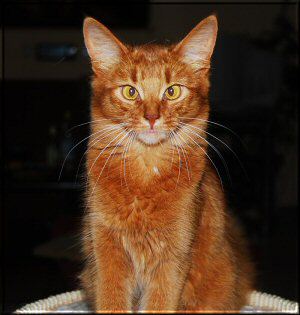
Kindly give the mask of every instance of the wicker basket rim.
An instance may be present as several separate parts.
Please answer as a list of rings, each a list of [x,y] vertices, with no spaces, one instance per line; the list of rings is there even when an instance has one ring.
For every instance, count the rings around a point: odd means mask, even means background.
[[[26,305],[21,308],[16,310],[15,313],[30,313],[51,312],[55,311],[59,307],[67,305],[84,301],[84,293],[80,290],[77,290],[68,292],[48,297]],[[273,312],[298,313],[298,303],[290,300],[284,299],[278,296],[258,291],[252,291],[249,297],[247,306],[253,307],[255,309]]]

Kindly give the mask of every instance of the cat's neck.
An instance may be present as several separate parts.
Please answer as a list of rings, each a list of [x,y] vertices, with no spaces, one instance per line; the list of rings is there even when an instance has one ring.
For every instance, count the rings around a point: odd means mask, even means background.
[[[204,153],[199,149],[184,148],[184,150],[172,145],[172,142],[165,142],[155,146],[147,146],[137,141],[128,148],[120,148],[117,154],[111,154],[109,159],[110,153],[100,155],[97,151],[90,150],[88,154],[88,164],[89,174],[92,186],[99,185],[105,190],[106,186],[110,189],[112,182],[119,183],[123,185],[131,187],[131,191],[136,189],[141,193],[148,193],[152,195],[164,190],[168,191],[182,187],[190,187],[196,185],[202,176],[206,166]],[[122,190],[125,194],[127,190]]]

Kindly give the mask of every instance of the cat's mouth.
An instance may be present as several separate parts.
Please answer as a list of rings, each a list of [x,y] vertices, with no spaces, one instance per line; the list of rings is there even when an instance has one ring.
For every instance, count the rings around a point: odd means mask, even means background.
[[[168,136],[166,131],[157,130],[153,129],[148,129],[150,130],[139,131],[138,134],[137,139],[141,141],[143,143],[147,145],[156,145],[166,140]]]

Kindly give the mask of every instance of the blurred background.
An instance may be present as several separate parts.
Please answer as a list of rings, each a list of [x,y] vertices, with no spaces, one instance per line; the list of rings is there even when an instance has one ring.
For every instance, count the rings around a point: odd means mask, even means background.
[[[298,57],[297,27],[298,5],[290,2],[255,4],[180,4],[132,4],[99,5],[69,0],[61,3],[41,2],[8,2],[3,5],[2,23],[3,63],[2,122],[1,126],[3,166],[2,177],[2,229],[4,258],[3,262],[3,298],[2,310],[8,312],[35,300],[78,288],[77,276],[82,267],[79,242],[80,224],[84,209],[83,186],[80,176],[84,171],[84,163],[79,164],[87,146],[84,140],[69,154],[59,182],[58,178],[63,162],[70,149],[88,135],[88,127],[84,125],[69,131],[71,127],[89,121],[90,77],[91,73],[82,35],[82,21],[85,16],[92,16],[106,25],[122,40],[130,44],[140,44],[153,41],[166,44],[179,41],[202,19],[215,12],[219,20],[219,33],[212,63],[211,120],[232,129],[238,137],[224,127],[212,125],[209,131],[223,141],[226,145],[212,137],[208,140],[222,153],[228,165],[231,182],[221,161],[213,149],[210,153],[221,172],[230,206],[240,219],[250,241],[252,255],[257,267],[257,289],[293,300],[298,298],[297,283],[297,184],[298,164],[297,77]],[[237,159],[227,146],[234,150],[246,171],[246,175]]]

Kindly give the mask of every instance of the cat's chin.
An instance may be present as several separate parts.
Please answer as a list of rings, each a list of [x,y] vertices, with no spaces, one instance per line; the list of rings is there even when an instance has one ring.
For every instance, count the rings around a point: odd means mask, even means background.
[[[145,131],[139,132],[137,138],[144,144],[150,146],[156,145],[164,141],[167,137],[167,133],[163,131],[147,131],[149,130]]]

